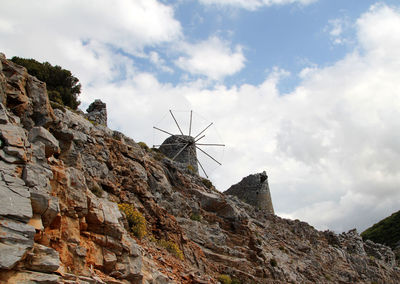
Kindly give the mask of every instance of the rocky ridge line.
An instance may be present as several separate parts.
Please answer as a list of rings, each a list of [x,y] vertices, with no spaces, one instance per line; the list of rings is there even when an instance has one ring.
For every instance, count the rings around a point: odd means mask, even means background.
[[[244,283],[400,283],[400,273],[392,251],[387,247],[370,242],[363,242],[355,230],[338,235],[332,232],[320,232],[304,222],[283,219],[243,202],[236,197],[222,194],[200,177],[180,168],[157,152],[144,150],[130,138],[101,124],[89,121],[84,115],[65,109],[52,109],[48,100],[45,85],[28,74],[24,68],[9,61],[1,54],[0,78],[0,283],[11,283],[218,283],[218,275],[225,274]],[[130,203],[143,214],[147,222],[148,236],[138,240],[130,233],[125,214],[118,209],[118,203]],[[159,245],[156,239],[165,240],[176,245],[183,252],[183,260]]]

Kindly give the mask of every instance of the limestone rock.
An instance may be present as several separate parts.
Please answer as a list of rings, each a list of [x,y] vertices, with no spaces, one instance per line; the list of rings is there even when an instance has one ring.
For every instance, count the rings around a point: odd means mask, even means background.
[[[39,244],[35,244],[33,250],[29,255],[26,264],[26,268],[36,271],[41,272],[54,272],[59,268],[60,264],[59,256],[58,252],[53,249]]]
[[[10,269],[14,267],[25,255],[33,246],[33,242],[35,231],[33,227],[26,224],[22,222],[0,217],[0,269]]]
[[[38,141],[42,142],[45,146],[45,149],[46,157],[50,157],[54,154],[58,154],[60,151],[59,143],[57,139],[47,130],[43,127],[39,126],[41,127],[34,127],[30,130],[29,135],[29,140],[32,144]]]
[[[143,151],[132,139],[103,125],[91,122],[80,112],[56,110],[47,109],[45,86],[29,77],[25,69],[10,62],[0,55],[0,101],[8,104],[0,107],[0,149],[4,158],[0,160],[0,232],[0,283],[204,283],[217,284],[219,274],[227,274],[243,283],[400,283],[400,272],[392,251],[387,247],[363,241],[355,230],[338,235],[332,232],[320,232],[303,221],[284,219],[272,214],[267,177],[264,172],[246,178],[240,183],[239,194],[227,195],[205,185],[201,177],[189,173],[187,166],[161,158],[152,152]],[[134,220],[125,218],[137,216],[143,222],[137,210],[145,217],[148,237],[138,240],[130,232]],[[130,203],[131,214],[121,214],[117,203]],[[25,137],[29,131],[32,144]],[[47,130],[46,124],[53,119]],[[91,112],[99,111],[96,106]]]
[[[232,186],[224,192],[225,194],[234,195],[248,204],[252,205],[256,208],[272,214],[274,213],[270,191],[268,183],[268,177],[265,171],[264,172],[248,176],[242,179],[242,181]]]
[[[27,143],[26,135],[24,129],[16,125],[8,124],[0,124],[0,136],[3,141],[4,141],[5,145],[21,148],[28,146],[28,141]]]
[[[19,185],[14,183],[7,183],[3,181],[0,181],[0,199],[2,202],[2,206],[0,206],[0,216],[4,216],[12,219],[19,220],[23,222],[28,222],[32,215],[32,211],[30,199],[30,195],[28,189],[24,186]]]
[[[86,111],[87,111],[86,117],[91,121],[95,122],[101,125],[107,126],[107,113],[106,104],[101,101],[102,100],[97,99],[92,103],[91,103]]]
[[[20,271],[13,275],[8,279],[8,283],[29,284],[35,283],[36,284],[56,284],[60,283],[61,278],[59,275],[55,274],[51,274],[38,272],[30,271]]]
[[[58,198],[54,196],[50,196],[48,206],[44,213],[41,215],[43,224],[44,227],[48,227],[53,221],[58,214],[59,214],[60,210]]]
[[[34,77],[28,74],[25,68],[5,59],[5,57],[0,57],[0,61],[2,65],[2,69],[0,83],[1,102],[11,109],[12,109],[14,113],[20,117],[23,124],[28,130],[35,126],[46,126],[52,122],[55,117],[49,102],[45,84]],[[5,89],[4,86],[4,76],[6,80]]]

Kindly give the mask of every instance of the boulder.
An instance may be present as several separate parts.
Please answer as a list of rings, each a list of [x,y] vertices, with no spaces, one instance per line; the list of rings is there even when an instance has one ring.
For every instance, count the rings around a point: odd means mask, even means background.
[[[56,274],[51,274],[38,272],[30,271],[20,271],[18,272],[8,279],[8,283],[29,284],[35,283],[36,284],[54,284],[63,283],[60,276]]]
[[[58,269],[60,265],[60,261],[58,252],[51,248],[35,243],[34,246],[33,251],[28,255],[26,263],[26,268],[36,271],[41,272],[53,272]]]
[[[8,270],[13,268],[26,254],[33,246],[34,241],[35,229],[31,226],[19,221],[14,220],[1,217],[0,218],[0,269],[4,269]]]
[[[42,142],[45,146],[45,151],[46,157],[50,157],[54,154],[56,154],[60,153],[60,149],[58,140],[47,130],[43,127],[39,126],[41,127],[34,127],[30,130],[28,138],[31,143],[34,143],[38,141]]]
[[[26,137],[25,130],[22,128],[16,125],[8,124],[0,124],[0,137],[6,146],[12,146],[20,148],[23,148],[29,145],[28,144]]]
[[[2,205],[0,207],[0,215],[8,218],[21,221],[26,223],[33,217],[29,191],[27,187],[12,183],[8,184],[3,181],[0,181],[0,200],[2,201]]]

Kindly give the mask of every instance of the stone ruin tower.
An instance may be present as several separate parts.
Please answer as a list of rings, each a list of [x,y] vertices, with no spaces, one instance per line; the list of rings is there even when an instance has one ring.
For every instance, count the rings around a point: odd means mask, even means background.
[[[188,168],[199,175],[197,160],[195,141],[193,137],[186,135],[172,135],[165,140],[161,145],[159,149],[164,155],[173,160],[179,163],[184,167]],[[185,144],[189,145],[183,148]]]
[[[268,177],[265,171],[264,172],[250,175],[242,179],[238,184],[233,185],[223,193],[236,196],[241,200],[251,205],[257,209],[264,211],[268,213],[274,214],[274,211],[270,191],[268,183]]]
[[[172,111],[173,110],[169,110],[170,113],[180,133],[181,134],[172,134],[172,133],[157,127],[153,126],[153,128],[170,136],[160,145],[153,145],[153,147],[159,147],[160,152],[164,154],[164,155],[177,163],[177,165],[184,169],[188,169],[194,173],[199,174],[199,166],[206,177],[209,178],[202,164],[197,157],[197,150],[201,151],[205,155],[216,163],[220,165],[222,164],[199,146],[209,146],[224,147],[224,144],[214,143],[198,142],[206,136],[204,133],[214,124],[212,122],[197,134],[192,136],[192,121],[193,111],[190,111],[190,118],[188,135],[184,134],[179,124]]]

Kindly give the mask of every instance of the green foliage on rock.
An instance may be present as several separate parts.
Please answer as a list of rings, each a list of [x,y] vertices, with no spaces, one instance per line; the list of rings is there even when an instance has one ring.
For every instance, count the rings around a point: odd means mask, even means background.
[[[364,240],[371,240],[374,242],[384,244],[394,249],[396,243],[400,240],[400,210],[399,212],[394,213],[390,216],[373,225],[373,226],[365,230],[361,235]]]
[[[129,225],[132,233],[138,238],[141,239],[147,234],[147,223],[145,218],[139,211],[134,208],[134,205],[125,203],[120,203],[122,204],[118,204],[120,211],[124,212],[126,216]]]
[[[218,281],[221,282],[223,284],[232,284],[232,280],[230,276],[225,274],[221,274],[220,276],[219,274]]]
[[[70,107],[71,109],[76,110],[80,103],[78,100],[78,96],[81,91],[81,85],[78,78],[74,77],[71,72],[57,65],[53,66],[48,62],[41,63],[33,59],[28,59],[17,57],[13,57],[11,61],[26,68],[29,74],[46,83],[48,95],[50,100],[59,104]]]

